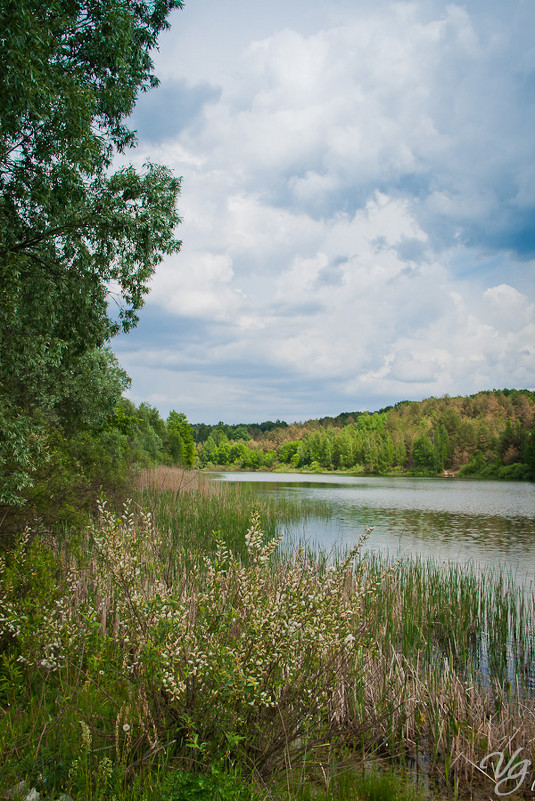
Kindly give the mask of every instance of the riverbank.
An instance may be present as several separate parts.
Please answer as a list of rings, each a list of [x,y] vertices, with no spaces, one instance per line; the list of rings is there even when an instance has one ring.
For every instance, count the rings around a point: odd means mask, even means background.
[[[233,798],[294,799],[363,797],[343,795],[343,773],[356,777],[364,765],[389,764],[423,777],[427,796],[468,798],[480,790],[491,793],[495,776],[477,766],[491,751],[517,752],[534,760],[535,711],[526,667],[533,664],[533,609],[518,610],[518,597],[506,583],[418,563],[391,565],[366,557],[364,541],[333,565],[320,553],[280,551],[276,525],[293,507],[260,499],[260,515],[251,517],[252,489],[207,482],[202,475],[168,469],[144,475],[133,503],[118,517],[105,508],[89,530],[53,542],[46,534],[23,538],[2,571],[3,648],[0,681],[3,711],[0,726],[2,788],[11,787],[24,778],[47,799],[67,791],[74,799],[193,798]],[[398,778],[395,790],[376,798],[416,798]],[[337,794],[328,796],[325,788],[338,786]],[[506,658],[513,641],[514,663]]]
[[[427,470],[388,470],[377,472],[355,469],[329,469],[317,464],[304,467],[292,467],[285,464],[272,467],[261,466],[257,468],[243,467],[234,464],[228,465],[211,464],[196,468],[203,472],[247,473],[251,472],[262,473],[283,473],[299,475],[323,475],[377,478],[425,478],[448,479],[464,479],[478,481],[496,480],[501,481],[526,481],[533,482],[534,478],[523,470],[508,470],[498,469],[477,471],[471,468],[454,470],[445,470],[438,472]]]

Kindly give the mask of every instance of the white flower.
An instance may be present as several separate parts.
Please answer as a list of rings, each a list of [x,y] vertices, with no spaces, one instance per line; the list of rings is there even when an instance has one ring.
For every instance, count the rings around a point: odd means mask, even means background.
[[[128,732],[130,729],[130,725],[128,723],[124,723],[122,729],[123,727],[123,731]]]

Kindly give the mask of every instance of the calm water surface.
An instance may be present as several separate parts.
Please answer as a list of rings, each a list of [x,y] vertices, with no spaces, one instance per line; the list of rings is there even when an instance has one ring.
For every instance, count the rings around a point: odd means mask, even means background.
[[[367,543],[367,549],[387,551],[393,558],[402,555],[419,555],[446,562],[471,563],[477,567],[504,567],[510,570],[521,583],[535,584],[535,485],[523,482],[474,481],[457,479],[395,478],[269,473],[213,473],[214,480],[254,482],[262,494],[302,499],[305,511],[308,503],[321,503],[325,516],[305,515],[302,520],[287,529],[288,539],[293,542],[298,539],[330,549],[334,546],[352,545],[369,525],[374,529]]]

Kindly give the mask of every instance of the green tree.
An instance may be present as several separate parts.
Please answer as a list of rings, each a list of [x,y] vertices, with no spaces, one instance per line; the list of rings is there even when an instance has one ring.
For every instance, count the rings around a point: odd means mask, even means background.
[[[125,124],[139,94],[157,84],[150,55],[172,9],[182,6],[178,0],[7,0],[0,5],[0,267],[0,421],[4,446],[0,450],[0,501],[21,504],[34,472],[47,454],[47,427],[57,424],[80,426],[71,416],[72,405],[63,388],[83,381],[87,354],[103,346],[114,334],[135,325],[152,273],[164,254],[176,252],[180,245],[174,232],[179,219],[175,205],[181,183],[163,166],[148,164],[138,173],[130,166],[111,172],[113,158],[135,144],[135,135]]]
[[[209,435],[205,442],[202,446],[199,446],[199,451],[202,465],[205,465],[209,463],[216,463],[217,459],[217,445],[212,435]]]
[[[275,463],[277,459],[277,454],[275,450],[271,449],[263,454],[262,462],[264,467],[272,468]]]
[[[260,467],[262,463],[262,459],[263,455],[261,451],[250,448],[247,448],[243,455],[242,460],[242,467],[247,470],[256,470]]]
[[[528,476],[531,480],[535,480],[535,429],[531,431],[531,432],[525,443],[523,460],[528,469]]]
[[[250,436],[246,425],[241,424],[233,427],[232,438],[234,440],[241,440],[246,442],[250,440]]]
[[[172,410],[167,419],[167,446],[170,454],[175,464],[181,465],[187,467],[192,468],[195,460],[195,446],[193,438],[193,430],[186,417],[183,413],[178,413]]]
[[[506,427],[500,434],[497,449],[499,457],[504,465],[509,465],[522,461],[528,438],[528,433],[523,427],[518,419],[513,421],[508,421]]]
[[[55,463],[54,451],[60,441],[62,453],[69,459],[66,435],[72,439],[84,431],[96,436],[108,425],[113,425],[114,411],[130,381],[112,353],[106,349],[93,348],[82,354],[76,359],[71,369],[54,379],[45,373],[43,377],[43,397],[40,407],[27,408],[16,405],[9,396],[9,383],[0,387],[0,519],[4,519],[7,513],[6,506],[19,506],[26,502],[28,491],[36,480],[42,481],[47,472],[45,465]],[[78,437],[75,449],[79,451],[81,441]],[[41,487],[40,493],[43,498],[46,494],[46,489]]]
[[[167,435],[165,423],[160,417],[158,410],[145,403],[141,403],[137,410],[132,403],[132,412],[129,443],[131,461],[143,464],[154,464],[165,458],[163,452],[163,443]],[[123,405],[128,402],[123,401]]]
[[[279,448],[278,451],[278,457],[282,463],[290,463],[292,458],[298,451],[299,445],[299,441],[291,441],[283,443]]]
[[[230,446],[229,457],[229,462],[233,464],[240,464],[243,457],[248,450],[246,444],[242,439],[238,441],[233,441]]]
[[[378,463],[378,468],[379,472],[385,472],[393,469],[395,456],[394,445],[391,435],[387,432],[382,438],[379,446]]]
[[[415,467],[422,469],[431,470],[436,469],[436,457],[433,443],[427,433],[423,433],[414,441],[413,445],[412,454]]]
[[[362,454],[362,462],[366,471],[371,473],[376,472],[378,464],[378,450],[373,430],[365,431],[365,437],[363,441]]]
[[[126,373],[120,366],[114,354],[108,348],[95,348],[84,353],[78,358],[75,369],[68,373],[58,377],[58,387],[62,388],[54,394],[50,391],[49,400],[54,401],[53,416],[62,426],[66,434],[70,435],[81,430],[100,430],[107,424],[120,401],[123,392],[130,384],[130,380]]]
[[[437,430],[434,433],[435,469],[438,471],[442,471],[448,462],[450,455],[450,446],[449,437],[445,426],[441,423]]]

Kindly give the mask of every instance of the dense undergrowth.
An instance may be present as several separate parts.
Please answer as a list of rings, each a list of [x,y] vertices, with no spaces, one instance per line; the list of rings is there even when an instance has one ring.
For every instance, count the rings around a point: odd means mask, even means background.
[[[212,483],[191,471],[160,471],[141,479],[134,500],[118,515],[103,506],[91,526],[56,537],[27,530],[1,564],[0,639],[0,787],[3,791],[23,781],[51,800],[66,792],[74,799],[306,799],[416,799],[416,788],[398,773],[403,769],[426,776],[426,797],[460,797],[478,787],[491,794],[495,775],[478,767],[483,757],[495,751],[535,758],[535,706],[528,686],[532,680],[534,609],[503,577],[481,576],[415,562],[390,565],[365,553],[365,539],[335,561],[300,548],[287,553],[280,546],[280,519],[293,511],[270,504],[252,513],[251,491]],[[512,797],[530,797],[528,780]]]

